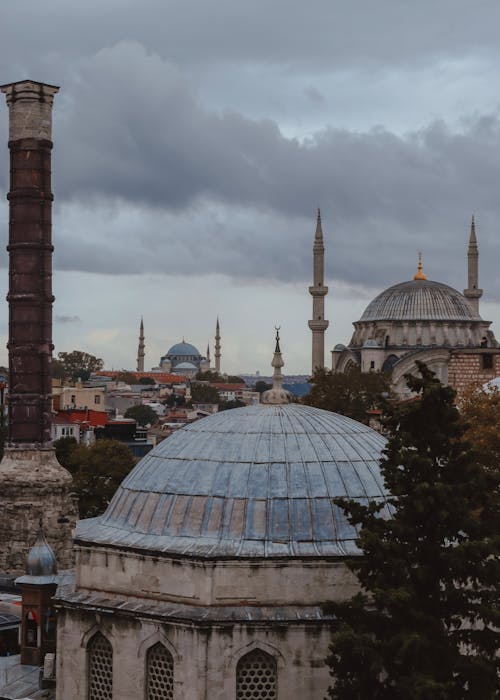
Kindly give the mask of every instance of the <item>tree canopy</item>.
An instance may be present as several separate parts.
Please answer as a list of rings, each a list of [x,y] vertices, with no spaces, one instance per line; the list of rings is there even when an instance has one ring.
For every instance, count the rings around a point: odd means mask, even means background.
[[[386,373],[372,372],[362,373],[358,366],[353,366],[345,372],[336,372],[324,369],[320,369],[315,372],[310,393],[302,399],[304,403],[318,408],[342,414],[367,424],[369,420],[368,410],[380,407],[383,400],[383,395],[390,393],[390,378]]]
[[[74,381],[80,379],[84,381],[88,379],[91,373],[101,370],[104,365],[103,360],[83,351],[75,350],[69,352],[58,352],[59,361],[62,365],[65,377]]]
[[[122,382],[126,384],[131,385],[138,383],[136,377],[132,372],[124,370],[116,374],[114,380],[117,382]]]
[[[137,424],[142,427],[156,424],[158,421],[158,415],[151,406],[145,405],[135,405],[128,408],[124,413],[124,417],[136,420]]]
[[[214,387],[207,384],[195,383],[191,383],[191,398],[192,402],[209,403],[219,403],[220,400],[218,390]]]
[[[347,602],[329,605],[340,624],[333,636],[327,663],[335,680],[329,691],[330,700],[469,700],[498,698],[500,660],[497,655],[499,616],[498,593],[499,569],[498,500],[493,496],[498,485],[498,472],[488,471],[482,466],[464,438],[465,427],[454,404],[454,390],[442,385],[425,365],[419,363],[420,377],[407,377],[408,387],[419,395],[418,400],[387,406],[385,422],[389,438],[381,463],[381,471],[389,492],[389,513],[381,514],[381,504],[337,499],[352,524],[360,527],[357,543],[363,555],[349,560],[348,566],[358,577],[363,591]]]
[[[62,438],[54,443],[56,454],[61,464],[69,470],[73,477],[73,491],[77,498],[80,518],[94,517],[103,513],[119,485],[135,464],[135,460],[129,448],[124,444],[115,440],[99,440],[90,447],[79,444],[72,438]]]
[[[471,442],[482,464],[488,468],[495,470],[499,468],[500,462],[500,390],[494,386],[486,390],[481,387],[473,385],[464,392],[459,403],[459,408],[466,423],[465,437]]]

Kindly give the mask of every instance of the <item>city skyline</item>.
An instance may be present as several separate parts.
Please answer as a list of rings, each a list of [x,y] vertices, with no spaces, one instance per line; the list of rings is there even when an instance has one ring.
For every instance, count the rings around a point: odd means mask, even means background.
[[[54,231],[55,353],[79,348],[103,358],[109,368],[135,368],[138,323],[144,316],[147,370],[183,335],[203,352],[209,340],[212,353],[216,317],[221,317],[222,371],[270,373],[274,325],[280,325],[286,374],[310,371],[310,294],[316,207],[321,207],[325,245],[326,316],[330,321],[325,344],[325,364],[335,343],[348,343],[354,322],[378,291],[413,277],[419,249],[427,276],[463,291],[467,282],[467,244],[471,213],[475,212],[480,259],[481,313],[499,332],[500,284],[496,274],[500,205],[498,199],[500,131],[499,98],[492,89],[500,60],[494,28],[500,8],[486,1],[480,13],[463,0],[409,7],[385,0],[374,10],[361,3],[319,2],[295,9],[280,1],[245,8],[224,1],[208,9],[205,3],[145,2],[106,3],[77,8],[52,0],[42,8],[30,0],[4,8],[4,50],[0,68],[0,83],[30,78],[62,86],[54,107]],[[7,169],[0,176],[0,211],[3,240],[7,243]],[[6,364],[7,304],[0,313],[0,363]],[[0,148],[7,159],[7,112],[0,109]],[[7,291],[6,251],[0,246],[0,294]]]

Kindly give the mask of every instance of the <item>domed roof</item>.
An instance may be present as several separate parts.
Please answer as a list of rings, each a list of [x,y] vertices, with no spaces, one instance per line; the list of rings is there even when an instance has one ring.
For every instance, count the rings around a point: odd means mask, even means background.
[[[197,356],[201,357],[200,353],[197,348],[193,345],[189,343],[183,341],[174,345],[169,349],[167,353],[167,357],[172,355],[173,356]]]
[[[43,584],[48,583],[54,583],[57,579],[57,563],[55,555],[52,549],[46,539],[41,525],[37,534],[36,541],[29,551],[26,562],[26,574],[15,580],[18,583]]]
[[[387,289],[380,294],[368,305],[359,322],[367,322],[388,320],[403,321],[427,320],[462,321],[481,320],[480,316],[474,312],[464,296],[456,290],[445,284],[424,279],[417,279],[397,284]]]
[[[355,545],[356,532],[332,500],[343,495],[365,503],[368,499],[385,499],[387,494],[377,465],[386,440],[372,429],[346,417],[303,405],[286,404],[250,406],[218,413],[180,429],[153,449],[126,477],[103,515],[77,523],[76,541],[210,558],[235,557],[343,556],[358,551]]]
[[[193,364],[189,362],[184,362],[180,363],[175,366],[175,370],[197,370],[197,367]]]

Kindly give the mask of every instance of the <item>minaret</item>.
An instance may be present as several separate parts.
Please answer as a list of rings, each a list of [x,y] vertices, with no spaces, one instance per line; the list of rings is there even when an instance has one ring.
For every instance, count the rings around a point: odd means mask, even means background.
[[[210,347],[208,342],[207,345],[207,350],[206,357],[209,367],[210,365]]]
[[[59,87],[29,80],[18,82],[0,86],[0,91],[5,93],[9,114],[10,188],[7,197],[9,204],[9,289],[7,297],[9,308],[9,435],[0,468],[3,513],[0,517],[0,571],[13,571],[21,568],[27,554],[27,543],[40,515],[44,513],[47,537],[64,568],[72,563],[72,545],[71,530],[76,514],[75,504],[71,495],[73,478],[57,461],[52,443],[52,307],[54,299],[52,292],[52,226],[51,219],[53,195],[51,185],[52,118],[53,101]]]
[[[217,319],[216,325],[215,344],[215,370],[219,375],[220,373],[221,348],[220,341],[220,326],[218,316]]]
[[[144,333],[143,318],[141,317],[138,349],[137,364],[137,372],[144,372],[145,345],[144,338]]]
[[[313,298],[313,318],[307,323],[312,332],[312,375],[318,369],[324,369],[324,334],[329,325],[328,321],[324,319],[324,298],[328,292],[328,287],[324,286],[324,249],[320,210],[318,209],[316,230],[313,249],[314,269],[314,273],[313,286],[309,286],[309,292]]]
[[[479,316],[479,301],[484,291],[478,287],[478,249],[476,236],[474,214],[472,216],[468,252],[468,288],[464,290],[464,295],[467,299],[474,312]]]
[[[283,389],[283,378],[281,372],[284,362],[281,354],[279,333],[280,327],[276,327],[276,343],[273,358],[271,365],[274,369],[273,378],[273,384],[272,389],[263,392],[261,396],[261,403],[266,404],[280,405],[290,403],[292,397],[291,393]]]

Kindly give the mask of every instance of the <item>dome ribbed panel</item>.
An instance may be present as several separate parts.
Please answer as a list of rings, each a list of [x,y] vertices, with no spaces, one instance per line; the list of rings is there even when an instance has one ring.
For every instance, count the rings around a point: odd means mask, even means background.
[[[341,556],[355,552],[356,532],[332,500],[344,495],[365,503],[370,499],[385,500],[387,496],[378,466],[385,440],[370,428],[345,417],[311,407],[289,404],[253,406],[221,412],[178,430],[147,455],[124,480],[102,517],[78,522],[76,540],[196,556],[219,557]]]
[[[383,321],[381,320],[402,321],[436,320],[443,321],[466,321],[481,320],[480,316],[474,312],[464,296],[454,289],[444,284],[427,280],[413,280],[392,286],[380,294],[368,305],[359,322]]]

